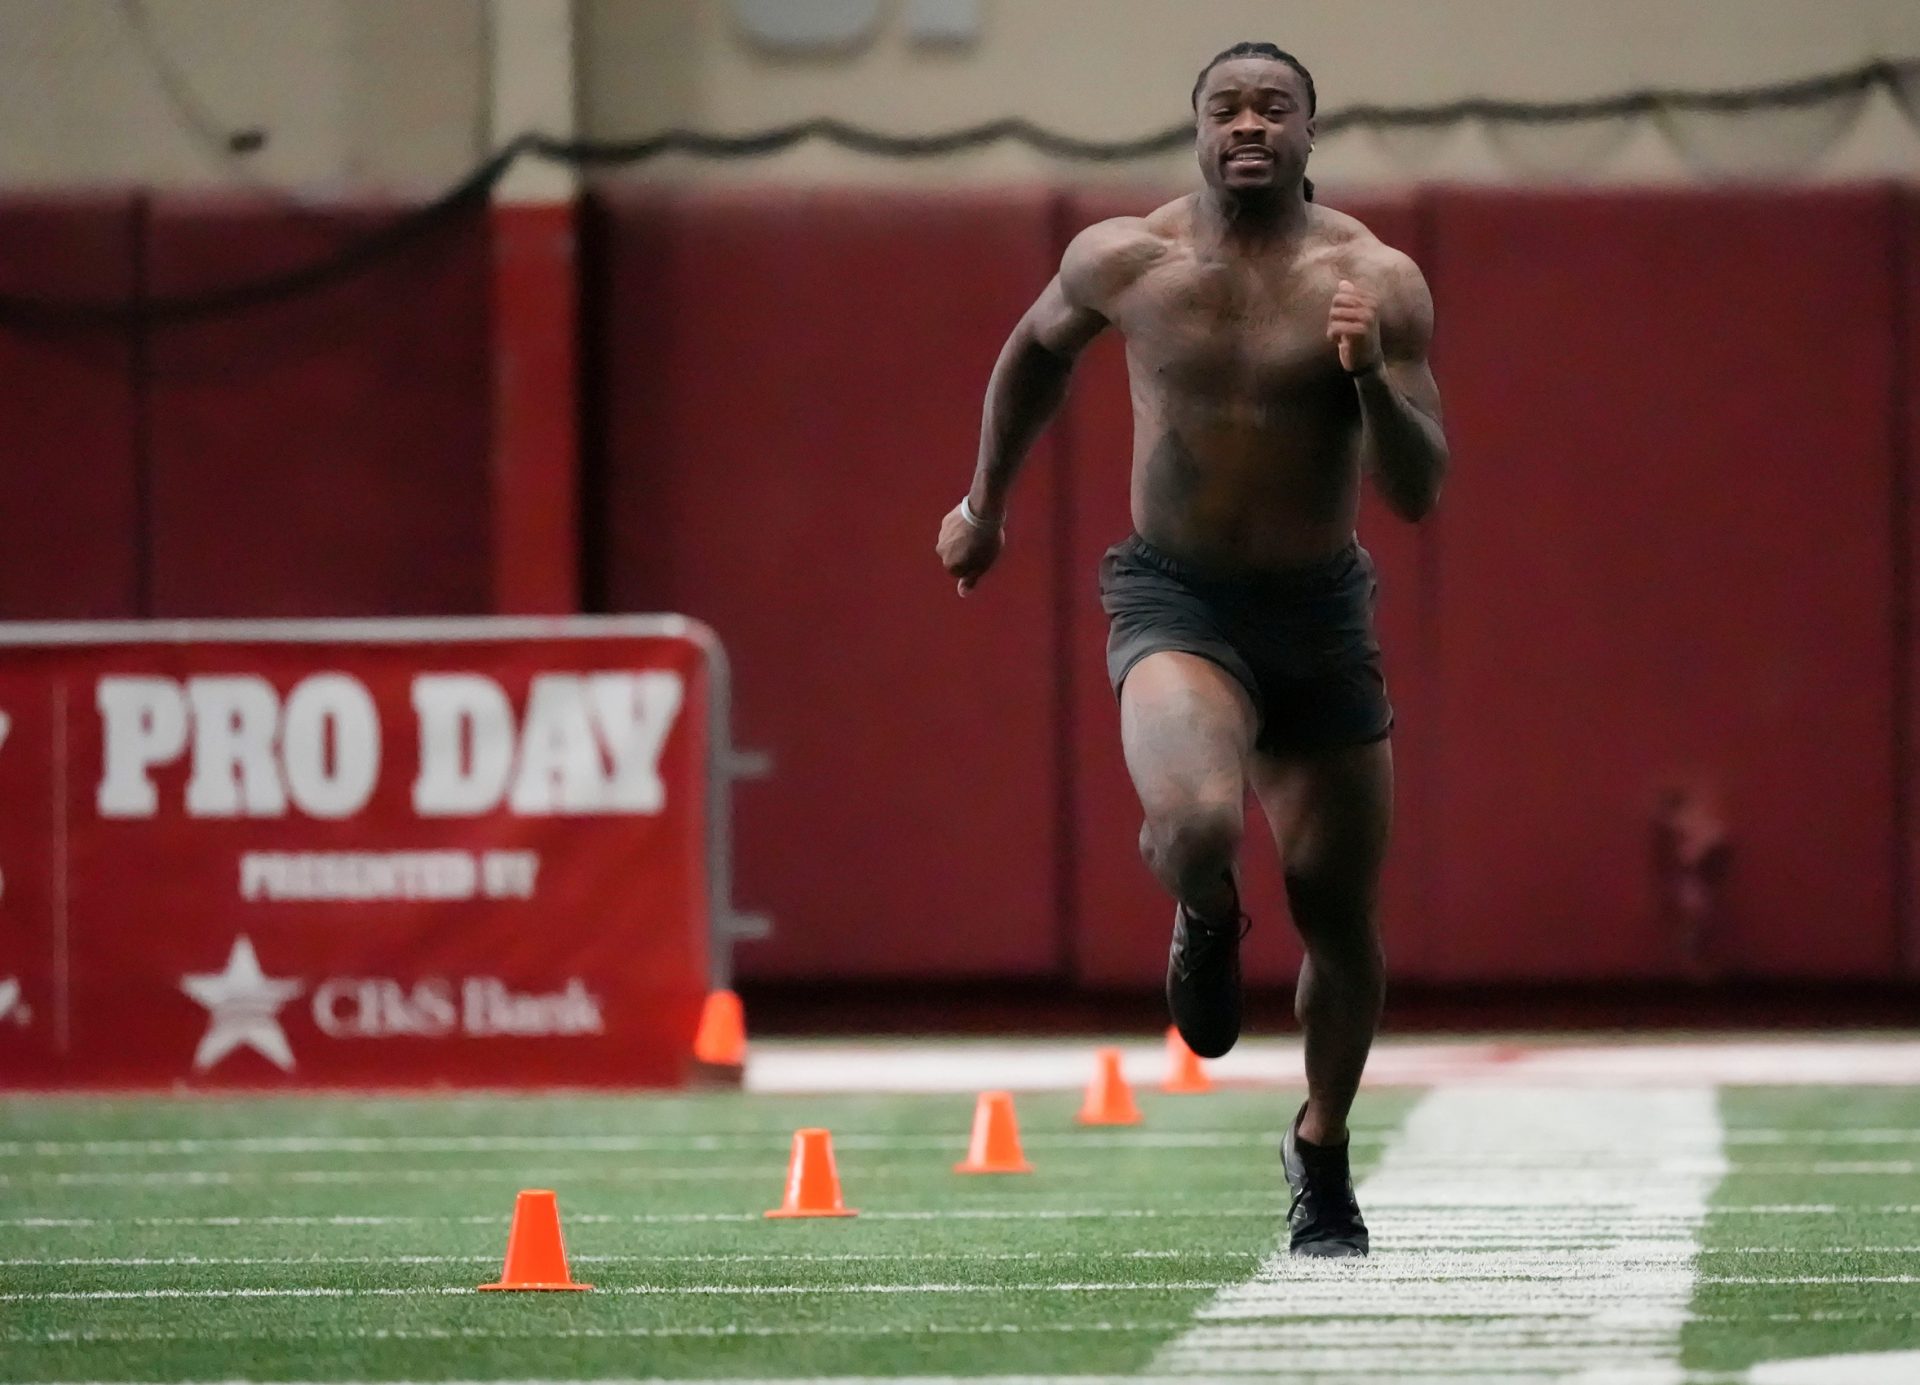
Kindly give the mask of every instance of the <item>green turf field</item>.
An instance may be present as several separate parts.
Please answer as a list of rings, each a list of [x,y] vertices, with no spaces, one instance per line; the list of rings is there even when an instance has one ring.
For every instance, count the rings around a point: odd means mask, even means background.
[[[964,1150],[972,1099],[958,1096],[226,1101],[12,1099],[0,1105],[0,1377],[8,1380],[788,1378],[822,1375],[1167,1374],[1168,1348],[1222,1290],[1247,1283],[1276,1244],[1284,1203],[1273,1145],[1299,1097],[1278,1089],[1175,1098],[1142,1092],[1143,1126],[1097,1132],[1073,1125],[1076,1095],[1022,1094],[1018,1104],[1033,1176],[962,1178],[949,1169]],[[1919,1091],[1906,1089],[1726,1089],[1718,1095],[1728,1173],[1704,1175],[1710,1209],[1696,1236],[1648,1262],[1679,1265],[1672,1349],[1697,1380],[1733,1381],[1767,1358],[1920,1347]],[[1525,1244],[1503,1269],[1497,1248],[1449,1284],[1449,1246],[1399,1251],[1415,1223],[1370,1208],[1378,1253],[1364,1268],[1282,1288],[1283,1323],[1251,1319],[1216,1339],[1267,1351],[1315,1332],[1368,1349],[1367,1378],[1482,1377],[1454,1353],[1464,1331],[1508,1354],[1486,1360],[1548,1362],[1565,1333],[1566,1271],[1538,1268],[1537,1296],[1511,1297],[1530,1272]],[[479,1295],[470,1288],[497,1275],[513,1193],[526,1185],[558,1188],[576,1275],[598,1286],[590,1295]],[[779,1201],[792,1129],[830,1126],[853,1221],[767,1222],[759,1214]],[[1356,1117],[1356,1178],[1399,1141],[1420,1091],[1369,1093]],[[1620,1342],[1658,1343],[1657,1312],[1621,1327]],[[1581,1215],[1583,1154],[1568,1173],[1565,1217]],[[1478,1186],[1499,1185],[1501,1170],[1468,1169]]]
[[[1780,1282],[1705,1282],[1698,1285],[1684,1337],[1684,1362],[1697,1369],[1729,1370],[1772,1359],[1920,1348],[1920,1118],[1920,1092],[1906,1088],[1728,1088],[1720,1096],[1731,1168],[1719,1188],[1703,1234],[1698,1269],[1703,1280]]]

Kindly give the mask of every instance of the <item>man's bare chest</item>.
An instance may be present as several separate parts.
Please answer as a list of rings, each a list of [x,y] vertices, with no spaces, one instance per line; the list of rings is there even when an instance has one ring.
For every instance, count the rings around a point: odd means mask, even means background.
[[[1218,391],[1290,392],[1322,385],[1340,378],[1337,351],[1327,335],[1328,317],[1340,276],[1336,267],[1326,261],[1282,266],[1207,263],[1181,257],[1146,274],[1117,307],[1115,322],[1127,339],[1129,355],[1137,369],[1147,368],[1161,384],[1211,393]]]

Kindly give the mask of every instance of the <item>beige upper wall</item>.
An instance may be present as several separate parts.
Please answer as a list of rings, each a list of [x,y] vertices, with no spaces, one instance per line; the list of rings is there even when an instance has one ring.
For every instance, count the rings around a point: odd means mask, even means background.
[[[870,41],[833,56],[777,56],[743,36],[728,0],[576,0],[581,132],[619,138],[679,126],[738,133],[825,114],[890,132],[930,132],[1013,114],[1080,136],[1116,139],[1187,120],[1186,92],[1200,63],[1236,38],[1273,38],[1310,64],[1329,110],[1362,101],[1425,102],[1471,95],[1567,99],[1651,84],[1724,87],[1846,67],[1871,57],[1920,57],[1920,4],[1912,0],[981,0],[981,38],[968,48],[925,48],[908,40],[904,0],[880,0],[881,23]],[[278,186],[316,191],[439,188],[471,167],[488,147],[490,24],[483,0],[0,0],[0,185]],[[1422,178],[1644,180],[1731,175],[1920,177],[1920,133],[1884,94],[1857,110],[1745,119],[1645,122],[1539,132],[1468,126],[1440,135],[1343,134],[1320,141],[1315,176],[1350,185]],[[640,176],[923,182],[1083,177],[1178,181],[1193,177],[1189,154],[1111,167],[1056,163],[1014,147],[915,164],[880,160],[814,144],[774,158],[713,164],[663,160],[634,171]],[[239,158],[223,149],[225,132],[254,126],[268,135],[260,152]]]
[[[325,191],[345,186],[413,192],[447,183],[477,162],[486,142],[485,0],[145,0],[0,0],[0,185],[136,184],[160,187],[269,185]],[[238,158],[223,147],[226,132],[257,126],[267,138],[259,152]]]
[[[1118,139],[1189,119],[1187,96],[1197,68],[1215,52],[1240,38],[1271,39],[1299,55],[1313,70],[1325,109],[1365,102],[1418,103],[1477,96],[1564,100],[1648,85],[1729,87],[1848,67],[1871,57],[1920,57],[1920,4],[1910,0],[982,0],[981,39],[969,49],[916,48],[907,35],[903,0],[884,0],[876,36],[848,53],[778,57],[745,38],[726,0],[581,0],[583,128],[594,135],[631,135],[679,125],[736,133],[823,114],[894,132],[936,131],[1012,114],[1079,136]],[[1430,178],[1501,179],[1565,176],[1596,180],[1692,178],[1706,172],[1798,176],[1920,175],[1920,133],[1884,95],[1858,110],[1743,121],[1691,118],[1666,131],[1653,122],[1536,133],[1465,127],[1450,134],[1382,138],[1355,132],[1321,141],[1315,174],[1345,184]],[[814,145],[772,158],[713,166],[677,160],[650,170],[677,176],[897,181],[1074,176],[1189,178],[1190,155],[1103,169],[1060,164],[1012,147],[928,164],[903,164]]]

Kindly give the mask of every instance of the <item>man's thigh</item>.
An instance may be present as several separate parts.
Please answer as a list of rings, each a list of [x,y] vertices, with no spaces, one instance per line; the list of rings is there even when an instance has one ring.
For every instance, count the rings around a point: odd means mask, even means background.
[[[1148,817],[1175,811],[1199,803],[1239,805],[1245,793],[1247,760],[1250,755],[1257,723],[1251,700],[1239,680],[1211,660],[1182,652],[1162,651],[1139,660],[1126,675],[1120,697],[1123,748],[1129,771]]]
[[[1342,909],[1372,914],[1391,831],[1393,808],[1393,767],[1390,741],[1382,740],[1341,749],[1281,757],[1258,751],[1250,757],[1249,770],[1254,789],[1268,820],[1288,876]]]

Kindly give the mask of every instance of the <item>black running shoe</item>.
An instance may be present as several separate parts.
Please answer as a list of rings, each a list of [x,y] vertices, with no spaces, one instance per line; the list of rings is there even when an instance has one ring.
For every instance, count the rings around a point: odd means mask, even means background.
[[[1251,921],[1236,912],[1230,921],[1211,923],[1191,915],[1177,904],[1166,979],[1166,994],[1170,1013],[1184,1041],[1199,1057],[1211,1059],[1227,1053],[1238,1039],[1241,1023],[1241,974],[1239,945]]]
[[[1281,1150],[1283,1169],[1292,1194],[1288,1217],[1292,1255],[1333,1258],[1365,1256],[1369,1254],[1369,1235],[1356,1202],[1350,1173],[1347,1142],[1337,1146],[1318,1146],[1300,1139],[1297,1128],[1306,1108],[1304,1104],[1286,1133]]]

